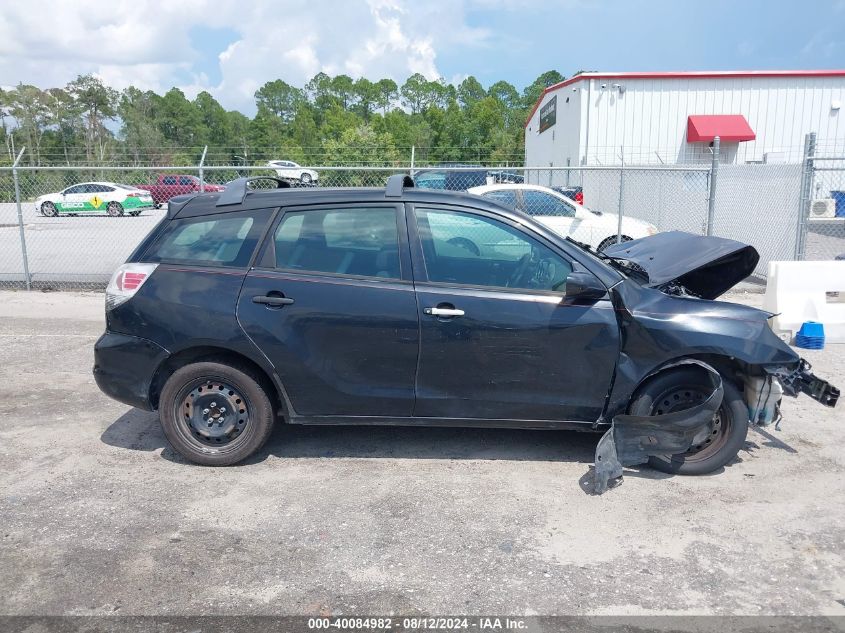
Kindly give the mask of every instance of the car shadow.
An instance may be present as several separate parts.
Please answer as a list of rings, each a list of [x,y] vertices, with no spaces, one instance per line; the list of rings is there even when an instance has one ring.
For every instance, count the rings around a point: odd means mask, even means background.
[[[586,495],[595,495],[594,466],[595,449],[601,434],[571,431],[514,429],[374,426],[310,426],[277,424],[268,443],[257,453],[241,463],[246,466],[261,463],[271,456],[288,459],[309,458],[420,459],[539,461],[581,463],[589,466],[579,480],[579,486]],[[191,467],[203,468],[189,462],[171,447],[161,428],[157,414],[131,408],[109,425],[100,438],[104,443],[118,448],[148,452],[161,450],[161,458]],[[676,476],[644,466],[624,467],[623,478],[610,483],[609,490],[618,487],[627,478],[662,480]],[[747,441],[744,450],[750,453],[759,446]],[[728,464],[727,469],[744,460],[739,456]],[[715,476],[725,471],[725,466],[705,476]],[[782,444],[786,450],[795,451],[790,446]]]
[[[261,463],[270,456],[292,459],[300,458],[431,459],[536,461],[592,463],[599,434],[571,431],[468,428],[373,426],[309,426],[278,424],[265,447],[242,464]],[[131,408],[109,425],[100,437],[105,444],[124,449],[150,452],[162,449],[161,457],[179,463],[189,463],[171,448],[160,426],[157,414]]]

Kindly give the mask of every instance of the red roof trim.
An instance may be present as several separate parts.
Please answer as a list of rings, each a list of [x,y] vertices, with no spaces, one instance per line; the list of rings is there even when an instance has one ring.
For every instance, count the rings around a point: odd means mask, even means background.
[[[722,114],[720,115],[689,115],[687,126],[687,142],[691,143],[700,142],[711,142],[718,136],[723,142],[733,142],[752,141],[756,139],[756,135],[742,114]]]
[[[748,71],[669,71],[647,72],[610,72],[584,73],[570,78],[546,88],[537,100],[525,122],[524,127],[526,127],[535,113],[543,99],[547,94],[585,79],[698,79],[731,78],[778,77],[845,77],[845,69],[837,70],[770,70]]]

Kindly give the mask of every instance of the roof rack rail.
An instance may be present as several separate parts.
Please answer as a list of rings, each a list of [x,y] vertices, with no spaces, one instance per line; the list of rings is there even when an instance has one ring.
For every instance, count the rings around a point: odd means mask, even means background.
[[[291,188],[290,182],[270,176],[259,176],[249,178],[242,177],[227,183],[224,190],[220,195],[216,204],[217,207],[242,204],[249,190],[248,184],[256,181],[271,180],[277,182],[277,188]]]
[[[394,174],[389,177],[386,184],[385,197],[401,197],[405,188],[412,188],[416,186],[413,179],[410,175],[404,174]]]

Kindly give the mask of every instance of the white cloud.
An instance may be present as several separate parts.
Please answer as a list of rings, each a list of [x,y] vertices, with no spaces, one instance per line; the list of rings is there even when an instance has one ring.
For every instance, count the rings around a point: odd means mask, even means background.
[[[207,89],[226,107],[252,112],[254,91],[265,82],[278,78],[300,86],[319,71],[377,78],[388,76],[398,81],[417,71],[431,79],[441,76],[437,64],[437,52],[487,45],[491,35],[487,30],[467,25],[465,18],[469,4],[478,0],[426,3],[410,0],[361,0],[321,3],[305,0],[280,0],[251,3],[240,0],[187,0],[176,3],[162,3],[151,0],[79,0],[64,2],[33,0],[27,3],[9,3],[4,8],[4,20],[0,21],[0,84],[30,83],[44,87],[63,85],[82,73],[94,73],[119,90],[129,85],[163,92],[176,84],[190,96]],[[234,41],[219,42],[216,59],[203,58],[191,45],[191,30],[196,27],[233,29],[237,35]],[[219,74],[222,79],[213,86],[208,77]]]

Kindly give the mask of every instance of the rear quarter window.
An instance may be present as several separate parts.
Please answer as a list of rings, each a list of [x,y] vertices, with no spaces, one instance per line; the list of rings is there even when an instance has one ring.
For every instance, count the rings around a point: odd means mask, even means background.
[[[271,208],[246,212],[219,214],[172,220],[162,234],[144,255],[144,261],[155,262],[234,267],[247,267],[272,213]]]

